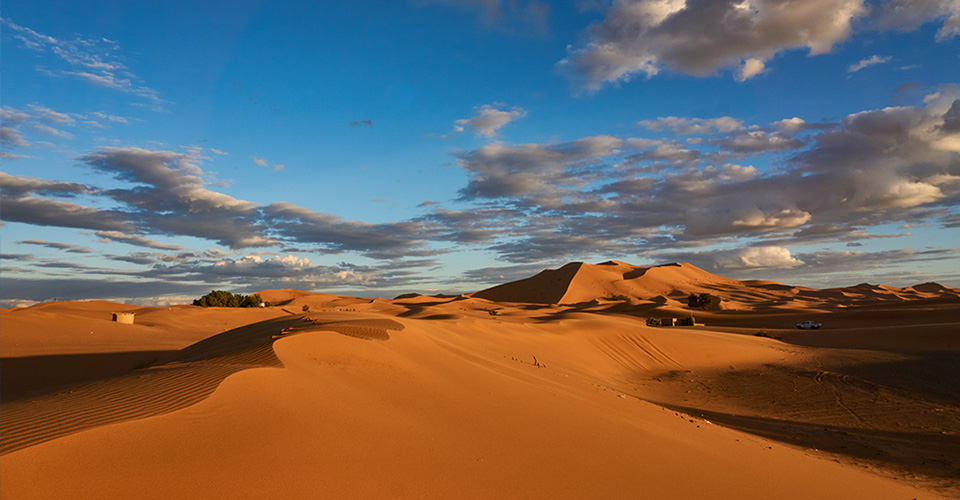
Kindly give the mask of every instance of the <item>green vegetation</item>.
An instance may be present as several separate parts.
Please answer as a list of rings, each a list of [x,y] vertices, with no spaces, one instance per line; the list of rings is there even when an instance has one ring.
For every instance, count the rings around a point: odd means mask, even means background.
[[[688,297],[688,307],[693,308],[699,308],[705,310],[712,310],[719,309],[721,301],[720,298],[707,293],[691,293]]]
[[[263,302],[261,298],[258,294],[250,295],[235,294],[227,291],[219,290],[214,290],[200,298],[193,301],[193,305],[204,307],[260,307]]]
[[[615,294],[617,295],[613,295],[606,297],[606,300],[617,301],[630,301],[631,299],[629,296],[621,294]]]
[[[650,317],[646,318],[646,326],[660,326],[660,320],[657,318]]]
[[[305,312],[309,312],[310,308],[309,305],[303,305],[302,307],[302,311]]]

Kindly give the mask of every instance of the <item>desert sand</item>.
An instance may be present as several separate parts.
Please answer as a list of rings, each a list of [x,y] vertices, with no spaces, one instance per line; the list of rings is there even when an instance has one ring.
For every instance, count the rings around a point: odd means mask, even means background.
[[[0,497],[5,498],[647,498],[917,499],[960,498],[960,291],[931,283],[904,288],[868,284],[825,290],[723,278],[684,263],[642,268],[613,261],[595,265],[576,263],[469,295],[432,297],[410,294],[391,299],[366,299],[292,290],[267,290],[259,293],[274,306],[257,310],[189,307],[142,308],[98,301],[46,303],[27,308],[1,310]],[[709,293],[722,299],[719,310],[691,311],[685,301],[690,292]],[[687,317],[693,313],[697,326],[647,327],[646,318]],[[135,325],[112,323],[112,312],[136,312]],[[807,319],[824,323],[820,331],[798,331],[793,324]]]

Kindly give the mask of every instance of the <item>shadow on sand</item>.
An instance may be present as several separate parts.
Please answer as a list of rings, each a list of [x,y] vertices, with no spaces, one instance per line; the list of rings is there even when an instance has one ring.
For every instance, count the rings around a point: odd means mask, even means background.
[[[878,466],[892,471],[895,477],[928,482],[942,493],[953,495],[960,493],[960,485],[957,480],[960,475],[960,436],[953,434],[944,434],[938,431],[922,432],[900,432],[885,430],[876,430],[734,414],[650,401],[666,408],[704,419],[723,426],[807,449],[811,448],[849,457],[854,462],[866,467]]]
[[[0,454],[5,454],[85,430],[110,424],[161,415],[191,406],[209,397],[225,378],[242,370],[261,367],[283,367],[282,363],[273,350],[273,342],[285,336],[306,332],[329,331],[366,340],[389,340],[388,330],[403,330],[403,325],[395,321],[340,314],[316,314],[312,315],[295,315],[256,323],[224,332],[157,359],[148,353],[130,353],[131,359],[140,359],[143,364],[155,359],[157,364],[139,369],[128,364],[124,374],[57,388],[45,393],[34,391],[9,402],[5,399],[0,411],[4,431],[0,437]],[[23,361],[19,368],[38,368],[57,359]],[[120,359],[114,355],[91,355],[85,362]],[[117,365],[113,371],[124,365]]]

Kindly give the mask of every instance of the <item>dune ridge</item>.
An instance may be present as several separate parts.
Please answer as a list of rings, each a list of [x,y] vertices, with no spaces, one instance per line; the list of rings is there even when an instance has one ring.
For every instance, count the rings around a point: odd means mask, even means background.
[[[862,307],[884,303],[953,302],[960,300],[960,290],[933,283],[928,283],[902,288],[880,285],[861,284],[849,287],[820,290],[811,288],[785,285],[771,281],[753,280],[741,281],[715,275],[688,263],[673,263],[649,267],[636,266],[617,261],[610,261],[599,264],[570,263],[556,270],[547,269],[533,277],[495,286],[470,295],[495,302],[570,305],[612,300],[624,297],[635,303],[637,311],[666,305],[675,308],[684,308],[689,293],[708,293],[722,298],[722,309],[740,309],[803,310],[814,308]]]
[[[109,424],[161,415],[194,405],[209,396],[228,375],[251,368],[284,366],[272,349],[273,343],[279,338],[311,331],[330,331],[353,337],[376,340],[389,340],[388,330],[403,330],[403,325],[390,319],[324,314],[288,316],[256,323],[224,332],[182,349],[163,359],[156,359],[152,365],[118,377],[71,386],[63,390],[33,397],[7,398],[0,409],[3,431],[0,441],[0,455],[8,453],[85,430]]]

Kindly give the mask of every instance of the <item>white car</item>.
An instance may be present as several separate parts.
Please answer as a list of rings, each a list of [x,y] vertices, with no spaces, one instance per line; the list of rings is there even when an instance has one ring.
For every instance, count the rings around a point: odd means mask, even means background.
[[[798,329],[817,329],[821,328],[822,324],[807,320],[797,324],[796,327]]]

